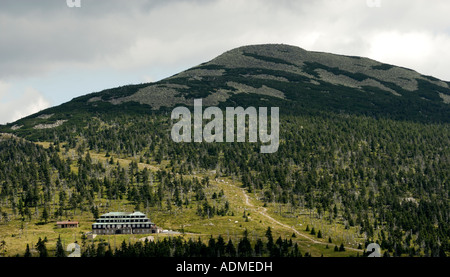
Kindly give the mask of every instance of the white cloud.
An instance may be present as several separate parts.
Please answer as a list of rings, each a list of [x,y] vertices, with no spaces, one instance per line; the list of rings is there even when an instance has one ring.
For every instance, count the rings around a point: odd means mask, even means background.
[[[0,124],[4,124],[6,123],[13,122],[19,119],[47,108],[50,107],[50,102],[44,98],[44,96],[38,91],[33,88],[29,87],[24,90],[21,95],[14,95],[11,90],[11,84],[0,81]]]
[[[385,32],[380,32],[368,37],[367,39],[370,46],[366,54],[368,56],[379,61],[387,62],[416,70],[423,74],[428,74],[446,80],[450,80],[450,76],[448,70],[448,66],[450,62],[450,55],[447,50],[450,49],[450,36],[442,35],[433,35],[432,33],[423,31],[419,32],[410,32],[389,31]]]

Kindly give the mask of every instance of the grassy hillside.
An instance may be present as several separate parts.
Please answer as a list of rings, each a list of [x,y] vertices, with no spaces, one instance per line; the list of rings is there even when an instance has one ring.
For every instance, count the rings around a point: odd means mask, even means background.
[[[239,240],[247,229],[254,245],[270,226],[275,238],[290,239],[297,243],[302,254],[309,253],[314,256],[357,255],[352,250],[376,240],[389,255],[438,255],[448,252],[448,165],[450,132],[447,124],[429,124],[326,113],[322,116],[283,116],[281,120],[280,148],[277,153],[266,155],[259,154],[259,144],[243,143],[192,143],[176,144],[169,139],[169,122],[164,116],[150,115],[146,116],[100,117],[91,120],[88,128],[70,129],[61,126],[48,133],[49,141],[35,144],[16,138],[4,138],[1,143],[1,179],[0,202],[2,211],[1,233],[11,254],[20,254],[26,247],[20,234],[24,232],[27,243],[35,244],[38,237],[48,236],[50,248],[61,232],[54,227],[55,220],[71,218],[82,222],[82,228],[61,235],[67,241],[75,234],[79,239],[93,221],[95,208],[100,213],[116,210],[140,210],[146,212],[155,223],[165,229],[175,230],[188,236],[199,236],[207,240],[212,235]],[[334,252],[334,246],[344,243],[347,252]],[[49,214],[48,223],[44,225],[42,215],[45,208]],[[21,230],[22,220],[27,227]],[[322,238],[316,237],[320,229]]]
[[[216,208],[226,200],[231,208],[226,214],[219,216],[199,215],[198,209],[202,202],[195,200],[196,195],[190,193],[186,194],[190,201],[179,206],[168,200],[155,206],[140,205],[121,196],[117,200],[106,199],[102,193],[94,194],[93,199],[70,206],[73,198],[69,197],[69,202],[66,206],[59,195],[67,190],[69,195],[77,192],[58,186],[58,172],[54,172],[49,176],[51,185],[50,200],[45,200],[44,190],[46,185],[43,183],[37,186],[44,191],[35,196],[44,200],[32,209],[22,203],[17,206],[2,199],[2,221],[0,225],[0,241],[5,241],[3,256],[23,256],[28,243],[33,256],[39,256],[35,246],[39,238],[46,238],[50,257],[55,254],[56,242],[60,237],[64,247],[73,242],[79,243],[85,251],[90,245],[107,244],[113,249],[120,249],[121,242],[134,243],[150,235],[128,235],[98,236],[92,241],[83,236],[91,230],[91,225],[95,220],[94,215],[89,209],[89,202],[99,209],[99,214],[111,211],[127,211],[140,210],[146,212],[157,225],[165,229],[174,230],[174,234],[155,234],[151,235],[156,241],[169,237],[181,237],[187,241],[191,239],[195,241],[199,239],[207,243],[211,236],[216,238],[220,235],[237,243],[246,229],[249,233],[251,243],[255,244],[258,238],[263,238],[268,227],[272,228],[274,237],[291,240],[298,245],[301,253],[307,253],[313,256],[345,256],[362,254],[361,250],[351,250],[364,242],[360,237],[352,236],[350,241],[344,236],[350,232],[334,227],[322,220],[316,221],[305,209],[301,215],[294,218],[284,216],[292,213],[286,205],[265,204],[254,195],[241,188],[242,184],[234,178],[219,177],[212,171],[201,170],[201,172],[185,175],[177,175],[188,180],[210,180],[202,190],[205,199],[209,199]],[[106,153],[89,151],[92,166],[104,165],[103,171],[115,166],[129,170],[135,166],[132,162],[136,162],[136,170],[156,175],[170,166],[168,161],[163,161],[160,165],[154,162],[146,163],[139,163],[132,158],[105,157]],[[87,160],[86,154],[73,149],[63,150],[65,147],[58,147],[61,151],[55,151],[53,143],[41,142],[36,146],[24,141],[20,142],[14,137],[2,141],[2,145],[11,144],[18,146],[25,152],[29,150],[48,154],[52,153],[61,157],[61,161],[75,157]],[[68,219],[80,222],[80,228],[61,229],[56,226],[56,221]],[[318,238],[305,231],[306,226],[323,229],[324,238]],[[344,242],[349,249],[345,252],[334,252],[334,246]],[[70,171],[75,174],[80,174],[80,167],[70,162]],[[19,198],[27,200],[27,191],[19,191]],[[43,219],[44,208],[50,214],[47,220]],[[329,243],[328,238],[333,238],[334,243]],[[4,185],[2,195],[6,194]],[[116,161],[110,164],[111,158]]]
[[[147,213],[158,226],[179,232],[186,242],[200,238],[202,242],[190,248],[205,249],[220,237],[237,245],[249,243],[265,256],[294,254],[298,250],[303,254],[333,256],[363,255],[365,246],[372,242],[378,243],[386,256],[447,256],[450,250],[449,199],[450,134],[449,83],[408,69],[363,58],[312,52],[286,45],[257,45],[233,49],[212,60],[155,83],[125,86],[92,93],[1,127],[0,155],[0,238],[2,255],[23,255],[27,243],[33,248],[39,238],[48,237],[48,247],[54,251],[59,234],[64,243],[81,239],[99,212],[140,210]],[[202,98],[204,106],[233,107],[280,107],[280,146],[275,154],[260,154],[261,143],[174,143],[169,135],[173,122],[169,115],[175,106],[191,107],[194,98]],[[122,238],[132,245],[140,236],[97,237],[95,247],[109,245],[121,255],[135,255],[134,248],[122,250]],[[75,230],[55,229],[55,221],[69,218],[80,221],[81,227]],[[164,240],[167,234],[155,235],[161,242],[162,252],[144,252],[168,255],[167,244],[179,245],[179,250],[188,247],[178,240]],[[273,231],[273,239],[279,242],[273,249],[266,235],[269,226]],[[89,243],[84,246],[84,253],[94,253]],[[348,251],[333,251],[342,244]]]

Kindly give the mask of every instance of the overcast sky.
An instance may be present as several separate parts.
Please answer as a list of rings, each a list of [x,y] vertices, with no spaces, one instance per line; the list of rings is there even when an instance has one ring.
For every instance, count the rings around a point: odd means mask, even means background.
[[[0,124],[11,122],[45,108],[66,102],[77,96],[118,86],[159,80],[209,60],[230,49],[244,45],[267,43],[281,43],[298,46],[308,50],[369,57],[379,61],[411,68],[421,73],[450,81],[450,0],[314,0],[308,1],[290,0],[80,0],[81,7],[69,7],[66,0],[0,0]]]

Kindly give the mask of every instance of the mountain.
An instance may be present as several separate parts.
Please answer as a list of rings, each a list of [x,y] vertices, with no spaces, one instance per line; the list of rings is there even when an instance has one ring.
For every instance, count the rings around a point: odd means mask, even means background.
[[[110,89],[76,98],[69,102],[40,112],[2,127],[0,131],[21,134],[31,134],[32,130],[52,128],[100,113],[151,113],[166,112],[178,105],[192,106],[194,98],[202,98],[205,106],[212,105],[221,107],[230,106],[279,106],[281,114],[307,114],[325,111],[424,122],[450,122],[450,83],[430,76],[422,75],[412,70],[364,58],[309,51],[297,47],[280,44],[265,44],[240,47],[229,51],[208,62],[203,63],[173,76],[154,83],[131,85]]]
[[[110,245],[116,257],[151,257],[160,256],[197,257],[209,256],[244,257],[254,255],[267,257],[306,256],[349,256],[366,255],[373,250],[365,247],[375,242],[386,256],[450,256],[450,203],[449,199],[450,147],[449,83],[414,71],[364,58],[305,51],[301,48],[283,45],[256,45],[233,49],[212,60],[155,83],[130,85],[92,93],[0,127],[0,233],[10,255],[24,255],[26,244],[33,245],[45,235],[51,248],[55,250],[59,238],[68,243],[83,233],[92,231],[91,225],[100,214],[116,211],[145,211],[159,227],[178,232],[181,237],[171,241],[156,238],[157,245],[132,245],[129,236],[122,244],[114,242],[121,237],[97,238],[82,248],[82,254],[88,257],[105,255]],[[259,150],[266,143],[259,128],[259,142],[174,142],[170,132],[175,125],[170,115],[174,107],[184,105],[191,109],[195,100],[202,97],[204,106],[233,107],[279,107],[279,134],[276,138],[277,152],[265,153]],[[71,230],[54,228],[54,222],[67,219],[79,220],[81,228]]]

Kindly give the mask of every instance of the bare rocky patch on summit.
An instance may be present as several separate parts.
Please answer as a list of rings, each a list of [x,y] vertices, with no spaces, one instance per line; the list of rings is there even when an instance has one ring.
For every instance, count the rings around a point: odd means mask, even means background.
[[[151,106],[154,111],[164,107],[173,107],[179,105],[191,106],[194,98],[202,97],[204,105],[209,106],[217,105],[226,101],[235,95],[242,94],[254,94],[282,99],[288,98],[282,88],[290,88],[294,85],[310,84],[327,87],[328,84],[346,87],[362,91],[370,91],[375,88],[388,92],[396,97],[401,97],[406,93],[419,91],[419,82],[426,85],[427,83],[443,88],[443,92],[435,91],[445,104],[450,104],[450,97],[447,92],[449,84],[434,78],[422,75],[413,70],[383,63],[367,58],[310,51],[297,47],[280,44],[264,44],[239,47],[226,52],[210,61],[191,68],[159,82],[149,84],[128,96],[119,96],[105,100],[98,96],[90,98],[87,102],[106,101],[116,105],[128,102],[135,102]],[[320,87],[316,89],[331,94],[333,89],[322,89]],[[308,89],[315,89],[310,87],[304,86]],[[422,97],[421,100],[430,100]]]

